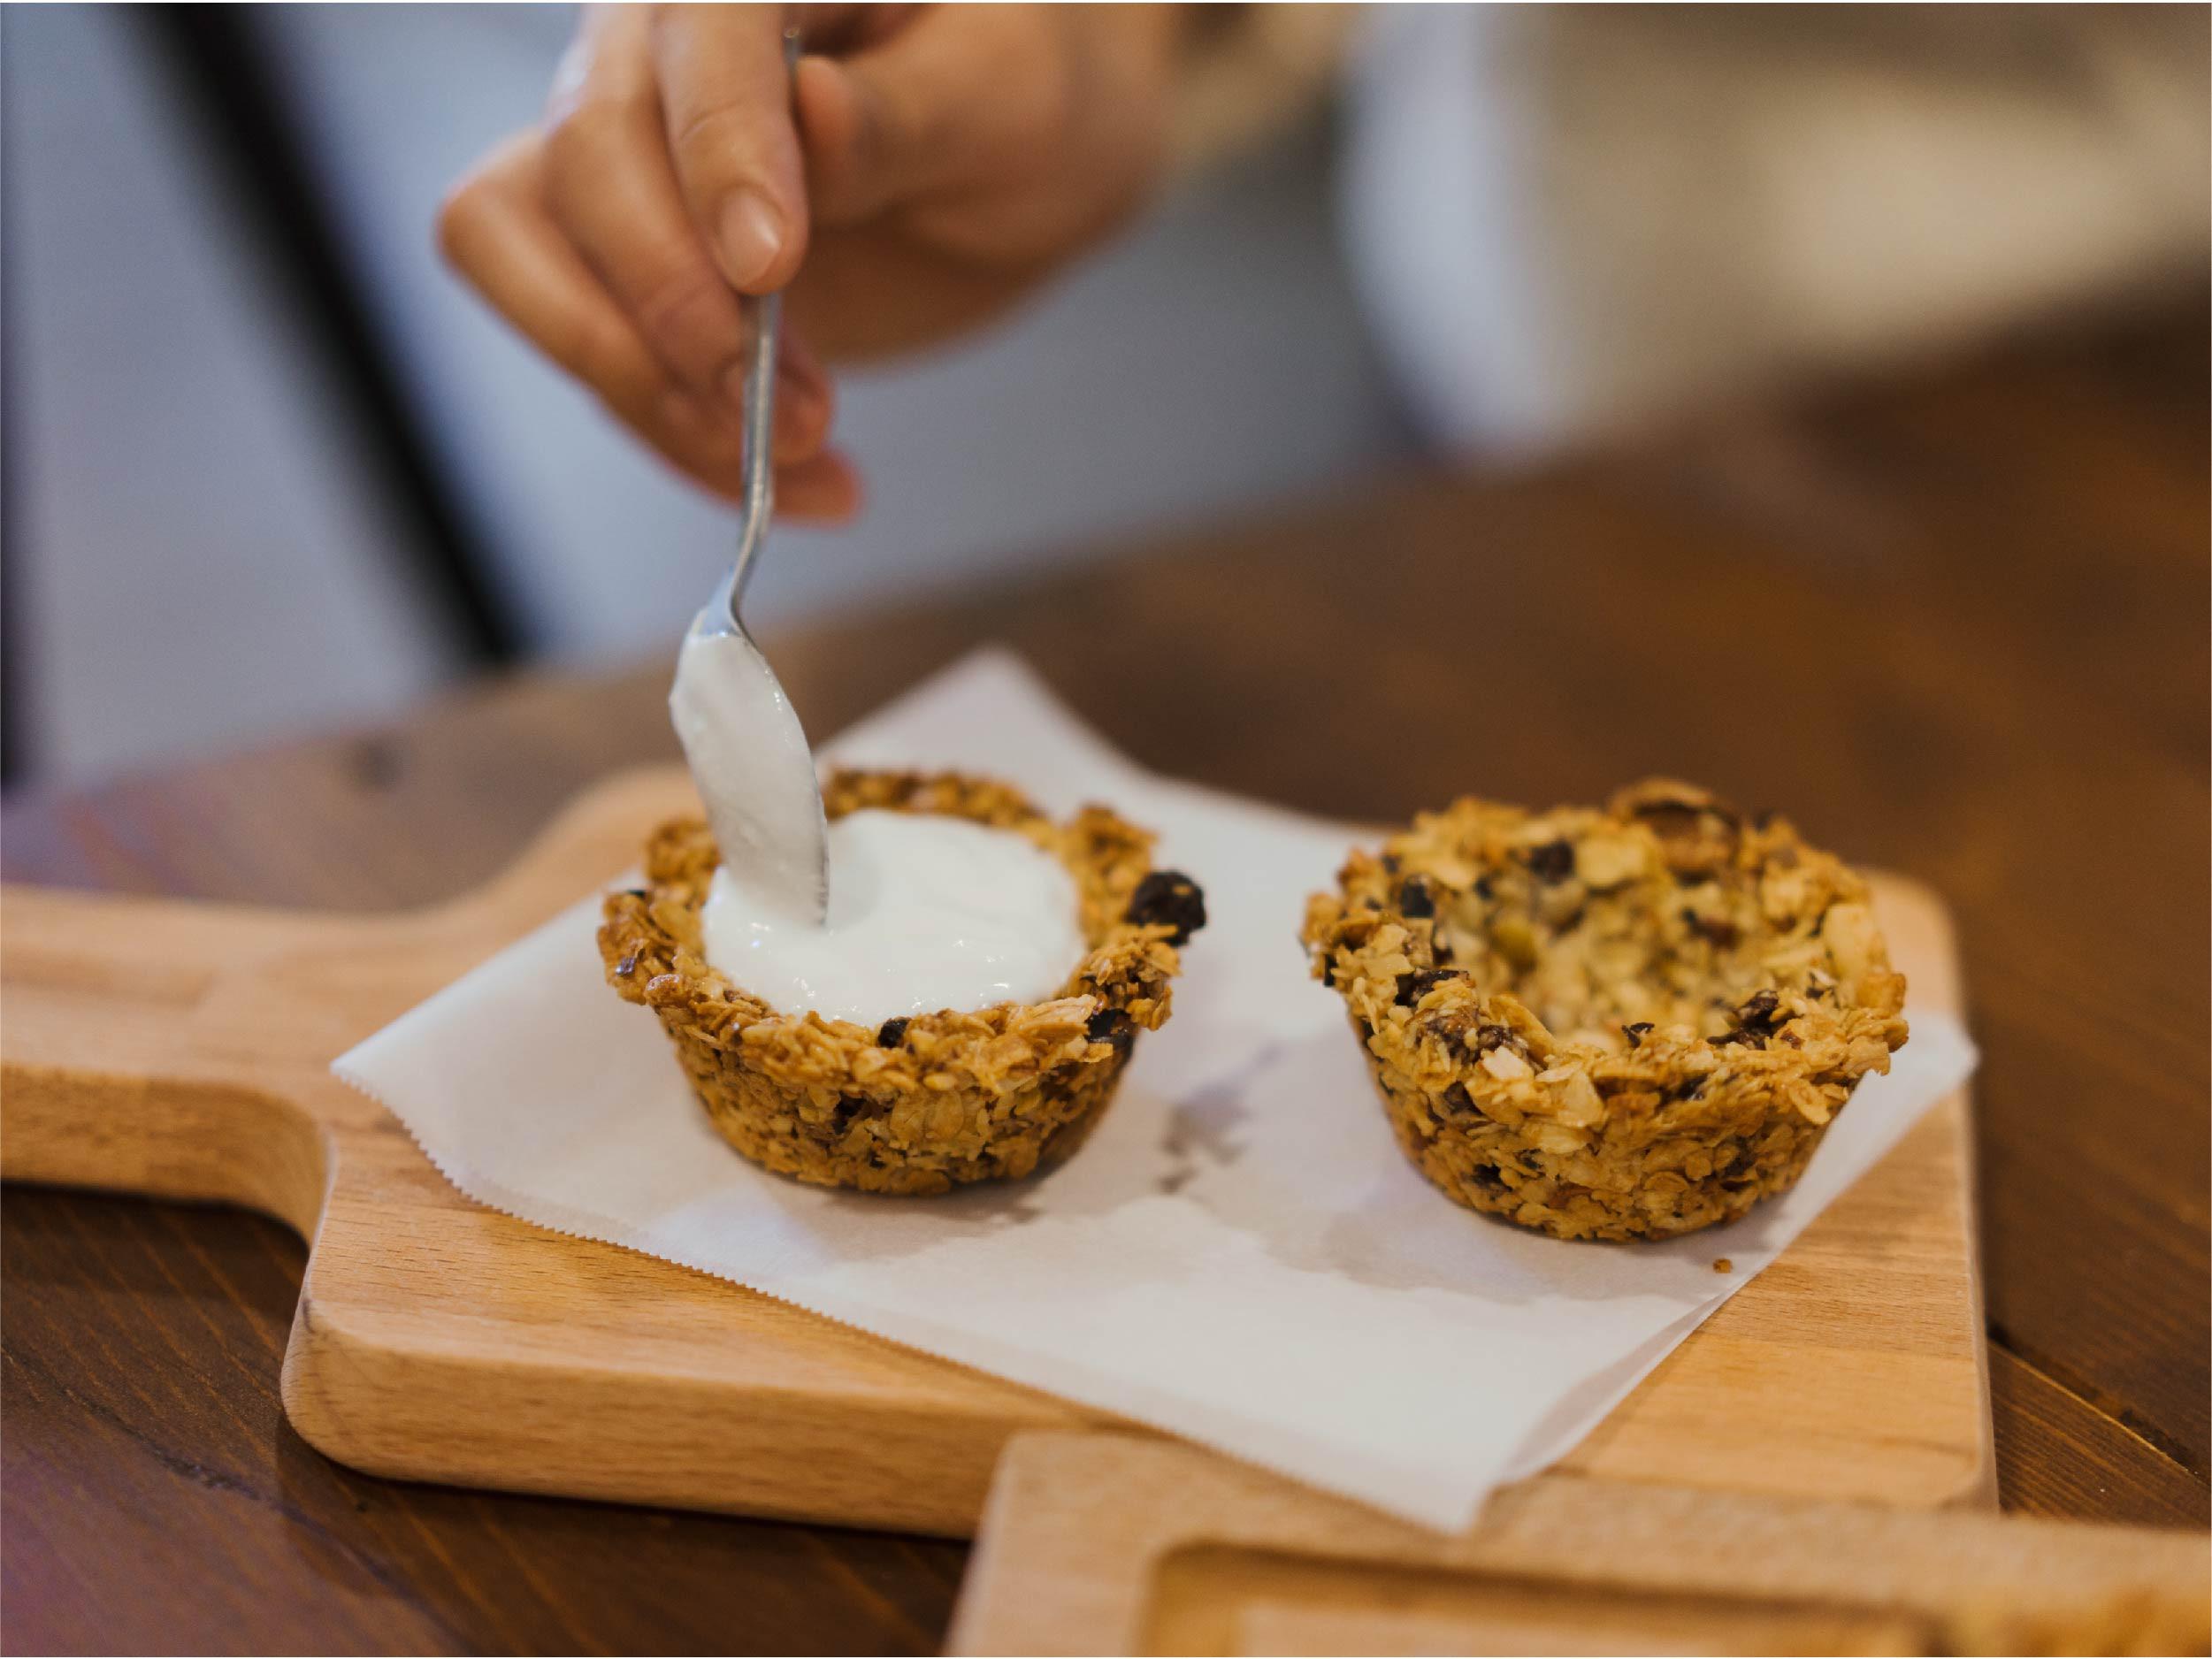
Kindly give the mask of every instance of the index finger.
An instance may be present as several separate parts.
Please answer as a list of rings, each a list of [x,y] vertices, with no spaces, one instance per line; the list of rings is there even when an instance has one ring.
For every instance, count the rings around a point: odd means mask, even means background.
[[[653,41],[670,155],[689,214],[714,252],[726,279],[742,292],[764,294],[789,282],[803,256],[808,226],[799,141],[794,126],[784,42],[786,7],[771,4],[670,6],[659,13]]]

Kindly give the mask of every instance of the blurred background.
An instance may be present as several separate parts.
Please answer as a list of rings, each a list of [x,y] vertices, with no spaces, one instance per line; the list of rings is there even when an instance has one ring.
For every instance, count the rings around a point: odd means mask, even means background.
[[[2207,256],[2207,13],[2203,8],[1239,8],[1208,69],[1174,185],[1144,219],[1011,320],[955,350],[843,381],[841,431],[869,485],[866,517],[840,532],[780,530],[748,606],[769,625],[1076,560],[1106,558],[1138,532],[1343,488],[1355,478],[1437,457],[1520,465],[1803,378],[1864,374],[2040,317],[2201,290]],[[78,781],[384,715],[464,677],[523,663],[593,664],[667,652],[731,555],[729,513],[675,478],[463,291],[432,250],[440,197],[493,141],[536,118],[574,19],[566,6],[142,8],[57,5],[1,14],[0,705],[7,783]]]

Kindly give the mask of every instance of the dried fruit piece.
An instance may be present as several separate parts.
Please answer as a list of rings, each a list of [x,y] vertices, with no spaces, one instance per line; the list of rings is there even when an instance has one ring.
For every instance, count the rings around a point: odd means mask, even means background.
[[[1525,859],[1532,874],[1546,884],[1555,884],[1566,880],[1574,875],[1576,867],[1576,852],[1573,844],[1562,837],[1529,849]]]
[[[1192,934],[1206,925],[1206,916],[1202,890],[1190,878],[1177,870],[1156,870],[1146,875],[1135,890],[1124,920],[1139,926],[1167,926],[1173,929],[1167,943],[1178,945],[1187,943]]]
[[[1456,968],[1425,968],[1401,975],[1397,979],[1395,998],[1396,1005],[1410,1008],[1416,1006],[1431,989],[1442,982],[1465,977],[1463,971]]]

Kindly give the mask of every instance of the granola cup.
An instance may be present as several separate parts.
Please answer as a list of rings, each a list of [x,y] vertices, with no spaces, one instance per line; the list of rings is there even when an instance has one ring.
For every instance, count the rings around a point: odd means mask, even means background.
[[[647,843],[647,888],[608,896],[598,940],[608,982],[624,998],[655,1011],[716,1128],[746,1158],[805,1182],[893,1194],[939,1194],[964,1182],[1024,1177],[1072,1156],[1107,1107],[1140,1029],[1155,1029],[1167,1019],[1180,945],[1205,921],[1202,895],[1185,876],[1150,868],[1152,836],[1095,805],[1059,826],[1009,786],[963,776],[841,770],[827,780],[823,796],[829,818],[869,807],[953,815],[1016,832],[1060,860],[1075,878],[1087,953],[1052,1000],[890,1019],[878,1027],[776,1011],[703,959],[700,917],[718,854],[703,820],[683,817],[662,825]]]
[[[1402,1149],[1455,1202],[1563,1238],[1663,1239],[1733,1219],[1797,1181],[1831,1120],[1867,1072],[1884,1072],[1906,1037],[1903,977],[1891,969],[1862,878],[1776,817],[1749,822],[1703,789],[1655,780],[1622,791],[1604,811],[1565,807],[1542,814],[1466,798],[1390,838],[1380,857],[1356,851],[1340,873],[1340,891],[1310,899],[1304,932],[1316,975],[1343,995]]]

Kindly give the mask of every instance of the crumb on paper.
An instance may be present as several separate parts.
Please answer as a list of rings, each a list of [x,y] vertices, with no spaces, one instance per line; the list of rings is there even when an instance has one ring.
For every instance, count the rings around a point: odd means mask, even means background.
[[[1722,1258],[1713,1260],[1712,1268],[1716,1273],[1726,1274],[1733,1272],[1733,1263],[1731,1258]]]

